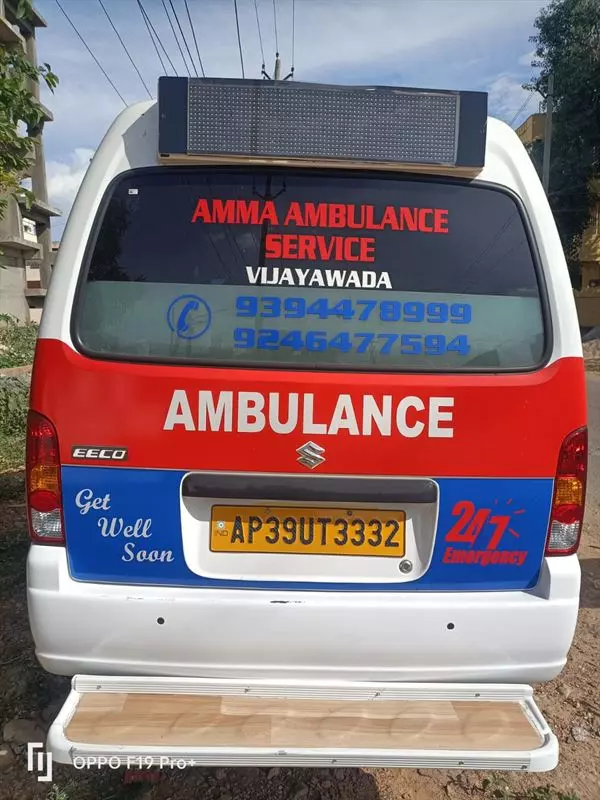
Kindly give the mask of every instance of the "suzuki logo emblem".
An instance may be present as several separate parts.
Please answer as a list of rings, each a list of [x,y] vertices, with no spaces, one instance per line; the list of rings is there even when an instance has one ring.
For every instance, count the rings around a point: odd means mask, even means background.
[[[311,441],[310,441],[297,448],[296,452],[299,454],[297,461],[303,465],[311,469],[314,469],[326,460],[322,454],[326,451],[324,448]]]

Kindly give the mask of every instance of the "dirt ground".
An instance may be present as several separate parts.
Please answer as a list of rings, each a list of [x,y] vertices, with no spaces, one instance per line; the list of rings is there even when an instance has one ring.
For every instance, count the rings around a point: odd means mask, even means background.
[[[537,689],[538,702],[561,744],[560,766],[549,775],[506,774],[493,776],[472,772],[405,770],[192,769],[160,775],[159,783],[124,784],[122,771],[81,772],[55,764],[53,785],[39,783],[26,771],[24,747],[16,745],[3,757],[0,753],[0,800],[124,800],[131,797],[146,800],[418,800],[489,798],[502,789],[507,800],[600,799],[600,663],[598,658],[600,635],[600,375],[589,375],[590,433],[590,468],[585,532],[580,554],[583,577],[579,624],[567,667],[556,680]],[[28,626],[25,593],[25,561],[27,549],[21,473],[0,475],[0,726],[13,719],[31,720],[43,731],[68,692],[69,680],[47,674],[36,663]],[[541,789],[552,783],[560,793],[552,796]],[[483,780],[492,778],[493,786],[483,789]]]

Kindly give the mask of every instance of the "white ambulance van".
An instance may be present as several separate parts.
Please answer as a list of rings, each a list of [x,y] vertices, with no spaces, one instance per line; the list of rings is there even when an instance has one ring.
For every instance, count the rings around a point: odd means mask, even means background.
[[[76,764],[85,756],[164,765],[169,759],[208,765],[404,766],[547,770],[557,765],[558,744],[534,701],[531,684],[553,678],[564,667],[577,620],[580,576],[577,552],[584,508],[587,449],[584,368],[573,294],[553,217],[530,159],[510,127],[487,116],[487,97],[481,93],[208,79],[161,78],[158,101],[138,104],[120,113],[95,154],[68,221],[46,303],[33,372],[27,466],[29,523],[28,604],[37,657],[48,671],[73,677],[72,690],[48,737],[55,759]]]

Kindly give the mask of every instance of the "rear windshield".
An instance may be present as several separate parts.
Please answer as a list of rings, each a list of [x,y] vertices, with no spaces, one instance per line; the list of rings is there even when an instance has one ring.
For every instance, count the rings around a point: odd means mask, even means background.
[[[508,193],[474,184],[338,173],[266,172],[163,168],[126,173],[113,185],[102,212],[75,310],[75,336],[84,352],[101,357],[248,366],[414,371],[529,369],[541,363],[545,344],[540,290],[528,239],[517,203]]]

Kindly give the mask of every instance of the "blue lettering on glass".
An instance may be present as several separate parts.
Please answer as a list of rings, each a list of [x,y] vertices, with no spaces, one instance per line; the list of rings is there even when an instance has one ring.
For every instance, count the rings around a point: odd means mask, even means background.
[[[212,317],[210,308],[204,300],[196,295],[186,294],[178,297],[171,302],[167,312],[167,320],[170,330],[180,338],[192,340],[198,338],[204,334],[210,326]]]
[[[404,302],[388,300],[379,301],[342,299],[334,303],[322,297],[309,303],[305,298],[295,297],[284,298],[268,296],[261,297],[241,296],[236,298],[236,317],[253,317],[271,318],[300,319],[313,315],[321,319],[335,317],[347,320],[355,319],[360,321],[377,320],[384,322],[399,322],[439,324],[444,323],[463,325],[469,324],[472,319],[472,306],[467,303],[455,303],[408,301]]]
[[[383,355],[389,355],[395,352],[404,355],[440,356],[450,352],[465,356],[471,351],[467,335],[452,337],[435,334],[430,335],[356,332],[355,333],[343,332],[334,335],[325,331],[296,331],[284,332],[272,329],[234,328],[234,347],[239,349],[278,350],[282,348],[290,348],[295,351],[323,352],[329,350],[337,350],[344,353],[354,351],[359,354],[372,350]]]

